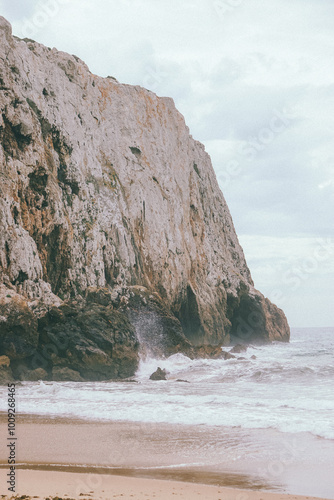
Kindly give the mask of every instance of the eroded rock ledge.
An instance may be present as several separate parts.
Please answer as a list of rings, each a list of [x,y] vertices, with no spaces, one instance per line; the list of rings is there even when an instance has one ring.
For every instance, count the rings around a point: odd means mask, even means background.
[[[0,369],[18,378],[91,379],[123,378],[134,374],[138,361],[139,342],[156,355],[167,355],[175,352],[200,353],[199,345],[227,345],[233,336],[247,342],[289,341],[289,329],[284,313],[255,289],[224,198],[220,190],[209,158],[202,145],[191,137],[183,118],[170,98],[161,98],[140,87],[121,84],[112,78],[101,78],[93,74],[79,58],[12,35],[11,26],[4,18],[0,18],[0,166],[0,356],[6,356]]]

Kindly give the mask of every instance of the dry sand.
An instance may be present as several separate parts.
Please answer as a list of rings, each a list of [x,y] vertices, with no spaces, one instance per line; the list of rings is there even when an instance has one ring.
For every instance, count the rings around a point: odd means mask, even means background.
[[[73,498],[80,500],[89,499],[96,499],[147,500],[167,500],[171,499],[194,500],[198,499],[204,500],[310,500],[314,497],[308,497],[242,490],[199,484],[151,479],[133,478],[109,475],[49,471],[19,470],[17,474],[17,482],[16,495],[27,495],[32,498],[44,498],[48,497]],[[0,472],[0,484],[4,486],[6,472],[3,468]]]

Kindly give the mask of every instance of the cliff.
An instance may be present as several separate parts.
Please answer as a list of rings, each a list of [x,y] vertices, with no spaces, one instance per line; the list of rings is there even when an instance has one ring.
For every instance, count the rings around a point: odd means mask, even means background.
[[[0,17],[0,165],[0,354],[8,357],[14,376],[24,378],[44,375],[55,378],[81,377],[95,379],[130,376],[135,371],[140,341],[155,353],[190,352],[192,346],[228,344],[232,335],[248,342],[289,341],[289,329],[284,313],[255,289],[224,198],[218,186],[210,159],[203,146],[192,138],[182,116],[170,98],[161,98],[141,87],[121,84],[111,77],[102,78],[92,74],[84,62],[74,56],[45,47],[31,40],[13,37],[10,24]]]

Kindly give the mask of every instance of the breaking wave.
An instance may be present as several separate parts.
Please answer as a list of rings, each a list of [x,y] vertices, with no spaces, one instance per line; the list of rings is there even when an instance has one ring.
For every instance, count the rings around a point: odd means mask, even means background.
[[[62,416],[95,420],[185,424],[250,428],[273,428],[285,432],[307,432],[329,439],[334,439],[333,415],[334,411],[334,329],[321,331],[294,331],[291,343],[249,347],[246,353],[238,356],[245,359],[215,360],[192,360],[181,354],[177,354],[165,359],[146,358],[141,361],[135,379],[131,382],[84,382],[80,383],[66,382],[24,382],[18,389],[19,412],[53,417]],[[168,380],[155,382],[148,379],[158,366],[167,370]],[[0,395],[0,410],[5,410],[6,395]],[[6,391],[1,387],[0,392]]]

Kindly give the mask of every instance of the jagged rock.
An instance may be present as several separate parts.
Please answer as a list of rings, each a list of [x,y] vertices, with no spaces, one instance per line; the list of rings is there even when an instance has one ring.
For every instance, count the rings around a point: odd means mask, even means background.
[[[38,342],[37,319],[30,309],[26,300],[12,290],[0,284],[0,354],[8,356],[11,359],[21,359],[32,354],[36,348]]]
[[[42,280],[38,280],[36,283],[30,280],[26,280],[21,284],[16,287],[18,293],[27,298],[29,307],[37,318],[44,316],[48,312],[51,307],[59,307],[63,301],[57,296],[53,293],[51,289],[51,285]]]
[[[79,382],[83,381],[83,378],[81,377],[79,372],[68,368],[54,367],[52,371],[52,379],[55,381],[68,381]]]
[[[86,299],[88,303],[94,303],[99,304],[103,306],[112,306],[112,305],[114,301],[112,294],[108,288],[102,288],[91,287],[87,288],[85,293]]]
[[[51,310],[46,316],[39,321],[39,350],[44,356],[41,362],[46,364],[45,368],[53,373],[58,373],[53,367],[68,368],[78,372],[83,379],[90,380],[100,380],[129,377],[134,373],[138,365],[138,343],[131,325],[125,315],[109,306],[104,306],[94,303],[77,303],[73,302]]]
[[[165,369],[161,369],[159,366],[155,372],[151,374],[150,379],[151,380],[157,381],[160,380],[167,380],[167,372]]]
[[[6,356],[0,356],[0,368],[5,367],[5,368],[10,366],[10,359]]]
[[[253,359],[254,360],[258,358],[254,355],[252,355],[250,359]]]
[[[244,357],[238,357],[237,360],[246,360],[246,358]]]
[[[223,355],[225,360],[231,359],[235,359],[237,357],[235,356],[229,352],[223,351]]]
[[[187,352],[188,357],[192,359],[200,358],[207,359],[217,359],[224,358],[225,354],[221,347],[222,346],[203,345],[205,346],[196,346],[191,348],[189,352]]]
[[[11,25],[4,17],[0,16],[0,36],[1,38],[6,37],[7,41],[12,42],[12,29]]]
[[[203,345],[205,346],[192,346],[187,350],[185,350],[185,354],[192,359],[196,359],[200,358],[205,359],[232,359],[236,357],[231,354],[223,350],[221,346]]]
[[[230,353],[239,353],[246,352],[248,348],[248,346],[243,344],[236,344],[230,351]]]
[[[20,379],[22,380],[33,381],[47,380],[48,379],[48,375],[47,371],[42,368],[37,368],[33,370],[22,371]]]
[[[13,38],[10,23],[0,17],[0,106],[0,281],[12,297],[0,316],[0,354],[7,354],[12,359],[26,359],[29,366],[36,353],[43,358],[45,331],[37,332],[36,319],[43,320],[54,307],[62,307],[62,302],[77,300],[89,312],[93,306],[120,308],[140,334],[146,322],[157,337],[155,349],[163,348],[165,354],[189,351],[189,345],[227,345],[231,338],[245,342],[289,341],[289,329],[284,313],[255,289],[224,198],[219,188],[210,159],[203,146],[192,138],[181,114],[176,110],[172,99],[159,97],[141,87],[122,84],[111,78],[101,78],[92,74],[80,59],[32,41]],[[66,366],[88,376],[108,377],[133,375],[138,353],[134,341],[114,344],[113,359],[89,337],[82,343],[70,330],[66,330],[73,345],[79,340],[72,356],[60,356]],[[46,363],[49,376],[53,365],[48,357]],[[62,327],[70,328],[69,316]]]
[[[10,368],[10,359],[6,356],[0,356],[0,385],[4,385],[14,380],[13,379],[12,372]]]
[[[14,380],[11,369],[8,367],[4,366],[0,366],[0,385],[5,385],[8,383],[13,381]]]
[[[224,356],[224,354],[220,346],[203,346],[199,348],[195,349],[196,357],[203,358],[217,359],[225,357]]]
[[[290,333],[286,318],[283,312],[274,305],[266,298],[261,294],[251,287],[247,292],[242,285],[234,305],[234,311],[232,317],[232,326],[230,334],[231,340],[237,343],[241,341],[244,343],[267,343],[274,340],[283,341],[289,341]]]

